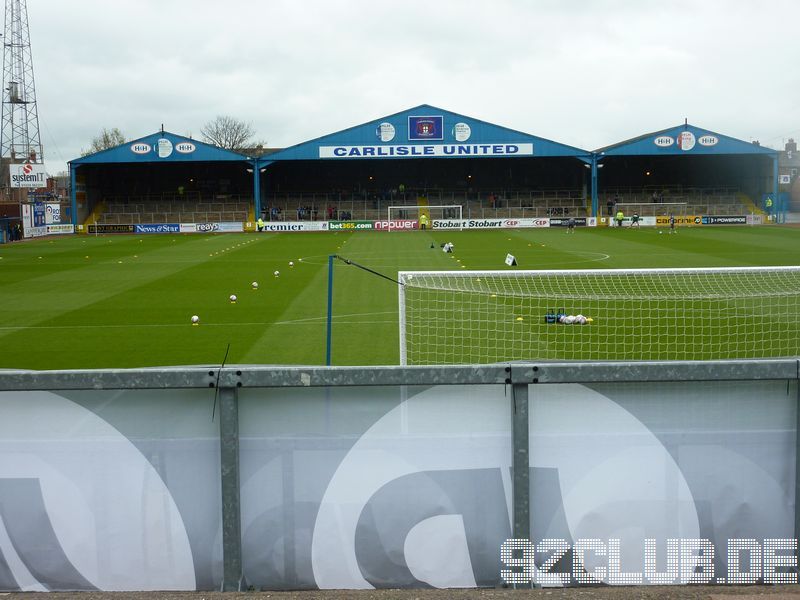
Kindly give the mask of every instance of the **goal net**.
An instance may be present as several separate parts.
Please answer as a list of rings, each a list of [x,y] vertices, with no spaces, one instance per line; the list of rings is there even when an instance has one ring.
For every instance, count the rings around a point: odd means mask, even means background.
[[[789,357],[800,355],[800,267],[542,271],[399,272],[400,364],[417,365],[452,364],[480,364],[518,360],[699,360]],[[586,317],[587,322],[563,323],[562,315]]]
[[[429,224],[428,227],[432,229],[434,220],[462,220],[462,205],[402,205],[388,207],[388,220],[413,219],[418,220],[423,215],[427,216]],[[457,227],[452,227],[452,229],[461,229],[460,222]]]
[[[675,216],[677,225],[682,225],[687,223],[687,217],[692,216],[691,220],[693,223],[693,215],[688,215],[688,206],[686,202],[668,203],[619,203],[615,205],[617,210],[622,210],[625,217],[629,217],[634,214],[638,214],[640,217],[651,216],[669,218],[669,216]]]

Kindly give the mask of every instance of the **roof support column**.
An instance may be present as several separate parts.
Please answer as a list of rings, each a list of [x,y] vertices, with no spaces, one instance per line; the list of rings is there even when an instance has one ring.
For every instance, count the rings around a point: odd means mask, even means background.
[[[782,222],[783,219],[780,205],[779,190],[779,166],[778,153],[773,154],[773,189],[772,193],[773,203],[772,210],[768,211],[773,215],[773,219],[777,222]]]
[[[590,155],[577,157],[579,160],[583,162],[584,167],[590,169],[590,181],[591,217],[598,217],[598,163],[598,157],[595,153]]]
[[[76,190],[76,167],[70,164],[70,189],[71,211],[71,219],[74,230],[77,233],[78,217],[77,213]]]
[[[593,154],[591,158],[591,217],[598,217],[598,172],[597,155]]]
[[[257,222],[261,215],[261,204],[260,181],[260,170],[258,160],[254,158],[253,163],[253,182],[254,204],[254,218]]]

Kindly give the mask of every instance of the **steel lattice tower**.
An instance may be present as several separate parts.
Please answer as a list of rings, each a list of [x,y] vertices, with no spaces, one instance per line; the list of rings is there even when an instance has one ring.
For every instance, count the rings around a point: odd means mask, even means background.
[[[42,164],[44,160],[39,128],[38,114],[35,89],[26,0],[5,0],[5,22],[3,44],[3,73],[2,130],[0,134],[0,157],[4,162],[17,163],[29,162]]]

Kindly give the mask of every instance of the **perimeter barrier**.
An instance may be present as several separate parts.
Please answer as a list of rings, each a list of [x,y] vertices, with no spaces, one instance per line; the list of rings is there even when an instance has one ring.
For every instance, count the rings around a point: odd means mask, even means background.
[[[0,373],[0,590],[204,590],[571,585],[586,583],[796,583],[798,522],[798,359],[744,361],[615,363],[525,363],[449,367],[288,367],[242,366]]]

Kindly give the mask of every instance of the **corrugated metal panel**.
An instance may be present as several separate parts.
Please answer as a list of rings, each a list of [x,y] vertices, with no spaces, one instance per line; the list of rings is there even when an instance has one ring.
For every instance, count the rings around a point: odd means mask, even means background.
[[[238,153],[168,132],[159,131],[145,137],[71,161],[71,165],[134,163],[177,162],[220,162],[249,161],[249,158]]]
[[[488,156],[498,157],[503,155],[551,157],[570,156],[588,156],[591,152],[424,104],[398,113],[377,119],[287,148],[268,157],[261,164],[282,160],[354,159],[457,158]],[[414,154],[426,146],[436,146],[432,152],[425,154]],[[325,156],[342,147],[347,148],[341,156]],[[526,149],[514,152],[505,146],[524,146]],[[370,148],[374,154],[362,155],[363,148]],[[481,146],[498,146],[498,149],[482,149]]]
[[[601,156],[638,156],[701,155],[739,155],[746,154],[773,155],[778,151],[691,125],[686,124],[646,134],[595,150]]]

